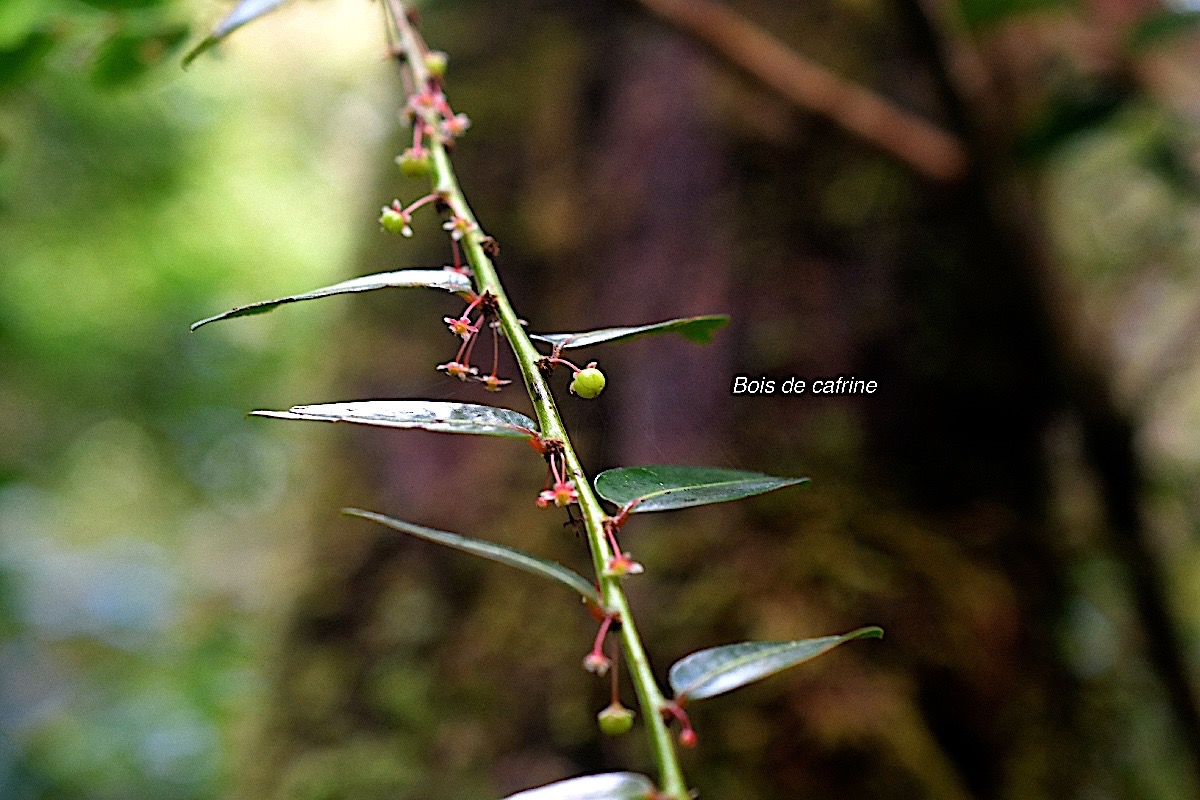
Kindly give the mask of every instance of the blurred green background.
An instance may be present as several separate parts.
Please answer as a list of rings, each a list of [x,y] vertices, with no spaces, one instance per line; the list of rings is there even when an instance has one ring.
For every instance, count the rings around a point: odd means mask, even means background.
[[[610,385],[595,404],[562,399],[590,467],[683,461],[812,476],[812,486],[720,509],[631,522],[625,543],[648,570],[629,585],[657,669],[699,647],[747,638],[803,638],[879,623],[889,635],[694,710],[701,744],[684,762],[703,798],[1190,798],[1200,793],[1200,727],[1195,690],[1200,653],[1200,294],[1197,159],[1200,51],[1191,10],[1142,2],[739,0],[726,4],[803,55],[952,133],[970,155],[970,174],[948,185],[931,180],[782,95],[639,3],[430,0],[422,5],[427,38],[451,54],[449,99],[474,121],[455,158],[482,225],[502,243],[500,266],[520,311],[539,330],[568,330],[728,311],[735,321],[709,348],[656,339],[597,351]],[[595,629],[585,613],[524,578],[336,517],[345,504],[517,545],[586,569],[582,544],[533,503],[544,470],[524,447],[426,434],[289,425],[245,418],[247,410],[368,397],[492,398],[433,373],[454,351],[440,318],[459,309],[451,298],[387,294],[327,300],[188,332],[189,323],[231,307],[374,271],[444,263],[449,251],[430,215],[411,241],[386,238],[374,222],[380,204],[422,192],[390,163],[403,146],[398,75],[385,57],[379,6],[366,0],[301,0],[242,30],[183,72],[178,61],[230,4],[171,0],[0,0],[0,798],[488,798],[584,771],[651,767],[639,735],[601,742],[592,720],[605,691],[577,667]],[[878,379],[873,397],[730,397],[733,374]],[[528,408],[512,389],[497,402]]]
[[[296,494],[312,455],[276,428],[248,423],[244,412],[319,390],[330,365],[319,347],[332,317],[313,315],[288,322],[286,332],[267,325],[192,336],[189,323],[239,299],[324,282],[351,272],[359,231],[353,202],[389,122],[374,9],[362,2],[302,6],[260,33],[248,28],[234,48],[186,73],[178,66],[183,46],[227,10],[220,3],[3,1],[0,10],[0,396],[5,418],[0,439],[0,797],[227,797],[248,739],[252,705],[262,690],[261,646],[284,587],[277,576],[302,553],[306,510]]]

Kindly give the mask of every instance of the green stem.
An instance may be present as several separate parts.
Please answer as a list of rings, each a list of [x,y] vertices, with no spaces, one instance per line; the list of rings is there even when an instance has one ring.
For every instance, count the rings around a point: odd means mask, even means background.
[[[436,134],[430,137],[434,191],[442,195],[455,215],[470,222],[472,229],[462,236],[466,258],[473,271],[479,293],[490,292],[497,298],[497,311],[501,328],[511,345],[536,414],[542,437],[562,442],[566,469],[575,485],[595,569],[606,610],[618,616],[624,655],[638,698],[659,773],[659,796],[664,800],[688,800],[689,796],[670,730],[660,711],[670,703],[660,691],[619,578],[604,575],[607,562],[613,557],[604,532],[605,513],[578,458],[557,409],[550,387],[536,364],[543,357],[530,340],[509,301],[495,269],[484,248],[485,237],[459,187],[446,149]],[[387,7],[401,55],[405,56],[417,92],[430,84],[424,61],[425,46],[409,22],[401,2],[388,0]],[[425,120],[435,131],[438,120],[436,111],[428,111]]]

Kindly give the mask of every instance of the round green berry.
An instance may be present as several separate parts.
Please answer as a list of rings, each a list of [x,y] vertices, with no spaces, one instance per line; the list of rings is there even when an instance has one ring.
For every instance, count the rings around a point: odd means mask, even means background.
[[[611,736],[620,736],[630,731],[633,725],[634,715],[633,711],[623,706],[618,701],[600,711],[597,716],[599,727],[604,734]]]
[[[408,216],[394,204],[393,206],[387,206],[383,207],[379,222],[382,228],[390,233],[403,235],[407,237],[412,235],[412,231],[409,225],[410,220]]]
[[[571,392],[585,399],[594,399],[603,391],[606,381],[604,374],[595,366],[590,365],[576,373],[569,387]]]

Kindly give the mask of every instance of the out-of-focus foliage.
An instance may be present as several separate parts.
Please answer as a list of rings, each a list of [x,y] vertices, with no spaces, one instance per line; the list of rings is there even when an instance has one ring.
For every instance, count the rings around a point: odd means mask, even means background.
[[[320,381],[311,361],[329,315],[292,314],[286,336],[235,327],[192,334],[187,325],[250,296],[326,283],[348,272],[363,169],[385,124],[369,100],[379,44],[369,6],[347,2],[305,7],[269,30],[251,33],[185,75],[177,59],[194,23],[216,19],[224,4],[145,0],[0,0],[0,778],[4,798],[207,798],[225,795],[252,722],[259,682],[254,657],[280,572],[293,558],[285,539],[300,525],[304,454],[280,438],[276,427],[246,420],[246,409],[280,403]],[[313,39],[320,28],[321,48],[296,47]]]
[[[157,66],[169,61],[190,34],[187,18],[191,5],[174,0],[4,0],[0,5],[0,91],[10,90],[31,80],[45,71],[54,72],[54,66],[46,63],[56,51],[69,51],[76,70],[88,73],[95,85],[108,87],[129,84]]]
[[[962,20],[968,27],[976,30],[985,29],[989,26],[998,24],[1015,16],[1035,12],[1059,9],[1069,6],[1069,0],[957,0]]]

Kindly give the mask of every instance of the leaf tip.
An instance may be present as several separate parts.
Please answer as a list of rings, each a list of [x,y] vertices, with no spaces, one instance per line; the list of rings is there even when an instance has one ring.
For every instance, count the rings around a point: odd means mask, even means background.
[[[689,339],[695,343],[700,344],[707,344],[711,342],[712,338],[717,331],[729,323],[731,319],[730,315],[720,314],[699,318],[707,324],[697,328],[689,335],[685,333],[685,338]]]
[[[884,636],[884,629],[878,626],[867,626],[854,631],[846,635],[848,639],[856,639],[869,638],[882,639]]]
[[[181,60],[181,68],[186,71],[195,59],[215,45],[217,41],[212,35],[208,36],[186,53]]]
[[[291,411],[261,410],[255,410],[248,413],[248,416],[255,416],[282,419],[302,419],[302,417]]]

